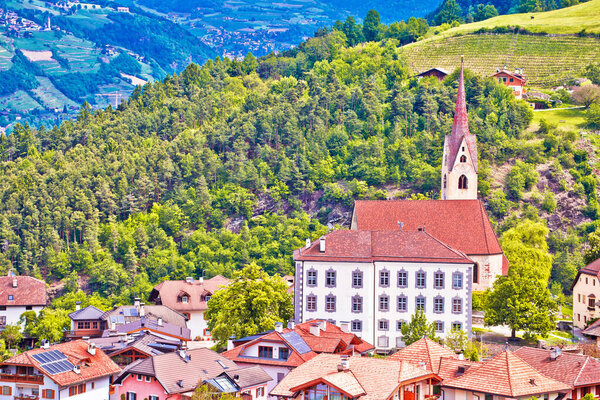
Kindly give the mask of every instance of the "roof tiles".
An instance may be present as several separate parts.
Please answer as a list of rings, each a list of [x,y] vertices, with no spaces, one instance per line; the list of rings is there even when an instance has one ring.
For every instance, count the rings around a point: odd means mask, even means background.
[[[399,360],[407,362],[414,365],[421,366],[427,370],[438,374],[440,367],[440,359],[444,357],[457,359],[456,354],[451,350],[428,338],[424,337],[393,354],[388,358],[392,360]]]
[[[47,302],[46,283],[40,280],[29,276],[15,276],[9,275],[0,277],[0,305],[5,306],[45,306]]]

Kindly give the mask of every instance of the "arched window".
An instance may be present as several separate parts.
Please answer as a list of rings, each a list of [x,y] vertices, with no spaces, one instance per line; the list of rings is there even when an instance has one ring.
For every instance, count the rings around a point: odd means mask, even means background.
[[[461,155],[460,160],[461,163],[466,163],[467,160],[466,155]]]
[[[459,178],[458,184],[458,188],[461,189],[467,189],[468,187],[467,178],[465,175],[461,175]]]
[[[448,176],[444,175],[443,180],[443,188],[446,188],[447,186],[447,177]]]
[[[479,279],[479,266],[476,262],[473,267],[473,283],[478,283]]]

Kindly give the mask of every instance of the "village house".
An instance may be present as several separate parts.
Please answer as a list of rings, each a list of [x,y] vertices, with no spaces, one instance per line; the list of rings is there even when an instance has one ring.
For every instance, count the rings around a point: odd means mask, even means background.
[[[131,335],[140,332],[145,332],[152,333],[157,336],[169,340],[177,340],[183,344],[191,340],[191,336],[190,329],[165,322],[160,318],[156,320],[144,317],[141,318],[132,322],[118,325],[113,328],[104,330],[102,336],[103,337],[108,337],[120,334],[124,334]]]
[[[56,399],[89,400],[109,400],[110,377],[122,370],[105,354],[94,346],[82,340],[76,340],[56,345],[46,345],[41,348],[27,351],[4,361],[0,365],[0,400]]]
[[[298,324],[290,323],[286,330],[281,323],[276,324],[275,330],[270,331],[235,340],[230,340],[228,344],[228,350],[222,354],[240,365],[260,365],[273,379],[269,382],[268,391],[272,390],[277,383],[294,368],[321,353],[356,355],[363,355],[372,351],[375,347],[361,339],[349,330],[349,323],[345,323],[341,328],[324,320],[312,320],[306,323]]]
[[[471,278],[473,291],[482,291],[490,288],[497,277],[506,274],[508,270],[508,261],[504,255],[483,204],[477,197],[478,166],[476,136],[470,133],[468,124],[462,63],[461,68],[454,121],[451,134],[445,137],[441,173],[441,200],[361,200],[355,202],[351,225],[351,229],[367,231],[425,231],[452,248],[465,254],[474,262]],[[300,284],[296,275],[297,291]]]
[[[596,397],[600,397],[600,361],[594,358],[585,355],[562,352],[560,348],[549,349],[545,349],[526,347],[521,347],[513,353],[518,356],[538,371],[548,377],[561,382],[569,386],[570,390],[564,395],[563,399],[568,400],[572,400],[581,399],[585,394],[590,393]]]
[[[440,369],[441,358],[449,358],[458,359],[457,355],[451,350],[443,346],[427,337],[423,337],[417,341],[401,349],[388,357],[389,359],[403,361],[419,366],[431,372],[438,374]]]
[[[441,68],[434,67],[420,73],[416,75],[419,80],[422,78],[430,77],[434,77],[441,81],[449,74],[447,71]]]
[[[577,274],[571,287],[573,294],[573,325],[578,328],[583,329],[587,327],[589,322],[600,317],[600,282],[600,258],[581,269]],[[588,333],[593,331],[589,329]]]
[[[271,392],[271,396],[281,399],[298,398],[308,400],[328,399],[333,400],[358,400],[362,399],[375,400],[423,400],[433,395],[433,386],[440,381],[435,374],[402,361],[390,360],[368,357],[349,356],[333,354],[320,354],[289,373]]]
[[[471,275],[474,262],[462,253],[443,243],[426,231],[390,231],[341,230],[332,232],[304,248],[294,251],[298,283],[295,298],[295,317],[300,321],[318,318],[330,320],[334,323],[345,321],[349,322],[351,331],[364,339],[373,343],[380,352],[388,352],[395,348],[403,347],[401,328],[417,310],[423,311],[428,320],[436,322],[436,332],[442,336],[452,329],[471,331]]]
[[[440,385],[441,390],[444,394],[444,400],[492,400],[511,399],[526,400],[533,397],[554,400],[562,397],[562,393],[570,389],[569,385],[544,375],[515,354],[505,350],[488,361],[480,363],[475,367],[459,370],[454,376],[443,380]]]
[[[271,380],[270,376],[258,366],[240,367],[230,360],[207,348],[201,348],[190,350],[181,350],[136,361],[125,368],[115,380],[118,390],[119,397],[128,400],[140,400],[144,399],[153,400],[178,400],[190,398],[196,388],[203,383],[209,384],[215,389],[221,392],[236,393],[244,394],[248,400],[265,400],[267,393],[267,382]]]
[[[9,324],[12,325],[18,324],[22,314],[27,311],[33,311],[37,314],[46,306],[47,302],[46,283],[40,280],[29,276],[17,276],[9,271],[8,275],[0,277],[0,329]]]
[[[186,318],[183,314],[179,313],[164,305],[146,305],[140,302],[140,298],[136,298],[133,306],[129,305],[117,306],[110,310],[105,312],[93,306],[89,306],[81,309],[80,302],[76,302],[76,310],[69,314],[71,321],[71,330],[64,333],[65,337],[69,339],[88,337],[100,337],[106,329],[116,330],[117,326],[133,323],[144,318],[149,321],[159,322],[177,326],[183,328],[187,328]]]
[[[157,285],[152,291],[148,299],[156,304],[164,305],[186,316],[187,320],[187,326],[191,331],[191,337],[196,340],[200,339],[205,340],[209,340],[211,336],[204,313],[207,309],[207,304],[211,297],[220,287],[228,285],[229,280],[221,275],[218,275],[210,279],[201,279],[195,280],[189,276],[185,281],[177,280],[165,281]]]
[[[141,331],[131,335],[124,333],[118,333],[110,336],[90,339],[89,341],[105,352],[119,367],[123,368],[137,360],[171,352],[178,350],[182,345],[181,340],[171,339],[166,339],[152,333]]]
[[[521,69],[516,69],[515,72],[510,72],[505,68],[501,70],[497,70],[496,74],[492,75],[499,83],[502,83],[511,89],[512,89],[516,99],[522,99],[525,91],[524,87],[526,83],[526,78],[523,74]]]

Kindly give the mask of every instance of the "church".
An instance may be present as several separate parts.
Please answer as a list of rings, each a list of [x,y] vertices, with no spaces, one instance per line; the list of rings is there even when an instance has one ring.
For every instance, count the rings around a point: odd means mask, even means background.
[[[472,292],[484,290],[491,286],[496,278],[507,273],[508,264],[482,203],[477,197],[477,143],[475,135],[469,132],[466,105],[462,62],[452,134],[445,136],[441,177],[441,200],[380,200],[355,202],[350,230],[334,231],[294,252],[295,272],[295,318],[297,323],[319,318],[349,326],[353,333],[374,344],[380,353],[403,346],[401,328],[417,310],[422,310],[429,321],[435,322],[436,334],[442,337],[452,329],[460,329],[471,333]]]

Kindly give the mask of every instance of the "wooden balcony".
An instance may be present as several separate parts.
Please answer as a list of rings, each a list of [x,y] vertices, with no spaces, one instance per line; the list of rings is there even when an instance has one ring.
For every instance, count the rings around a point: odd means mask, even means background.
[[[16,395],[15,397],[14,395],[14,400],[39,400],[39,396],[29,395]]]
[[[24,375],[4,374],[0,374],[0,382],[9,382],[24,383],[39,384],[43,384],[44,376],[42,375]]]

